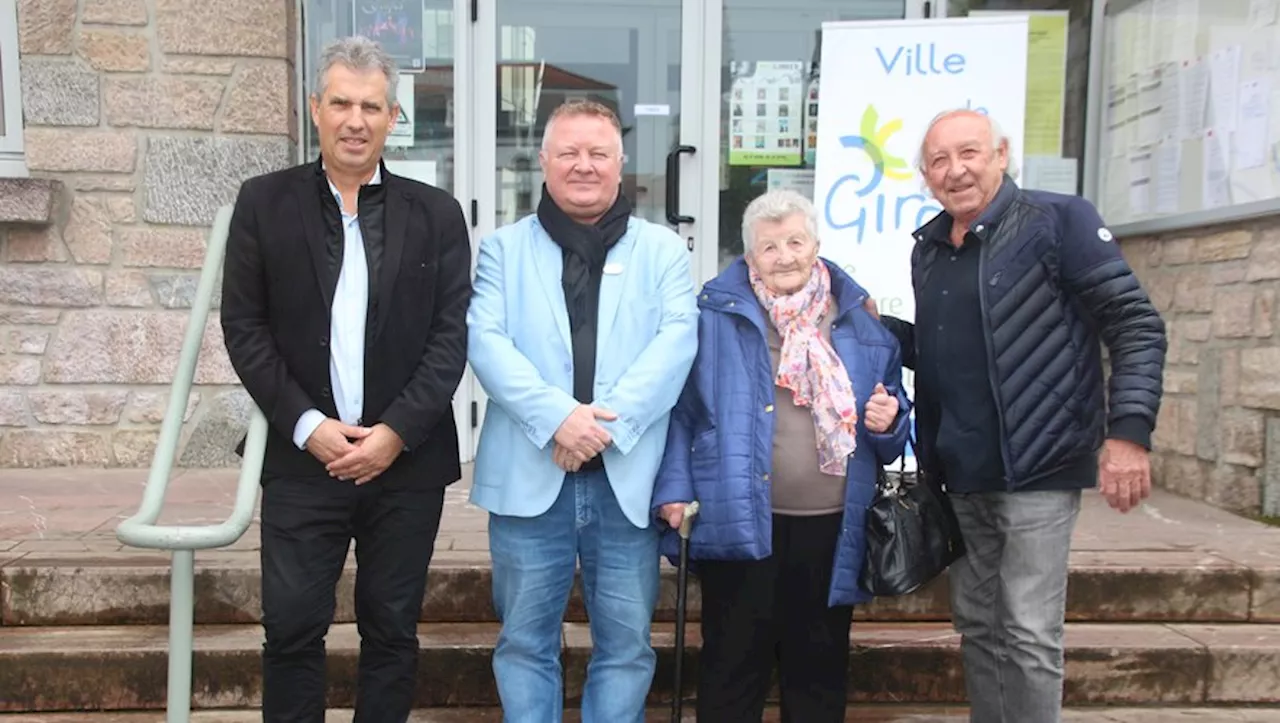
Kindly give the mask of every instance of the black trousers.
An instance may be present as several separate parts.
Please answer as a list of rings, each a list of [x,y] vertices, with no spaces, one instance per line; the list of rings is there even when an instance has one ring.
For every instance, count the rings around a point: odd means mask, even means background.
[[[355,597],[357,625],[361,639],[355,721],[359,723],[391,723],[406,721],[414,699],[419,647],[416,631],[425,592],[426,575],[442,511],[445,489],[416,486],[398,481],[393,485],[377,480],[361,486],[327,477],[297,478],[264,475],[261,511],[261,550],[263,621],[266,637],[263,655],[263,716],[266,723],[323,723],[326,699],[325,637],[335,615],[335,592],[353,537],[356,542],[357,571]]]
[[[835,550],[842,522],[842,514],[813,517],[773,516],[772,557],[757,561],[702,561],[698,563],[702,595],[701,627],[703,640],[698,673],[697,720],[703,723],[760,723],[775,666],[777,662],[783,723],[841,723],[845,720],[852,606],[827,607]]]

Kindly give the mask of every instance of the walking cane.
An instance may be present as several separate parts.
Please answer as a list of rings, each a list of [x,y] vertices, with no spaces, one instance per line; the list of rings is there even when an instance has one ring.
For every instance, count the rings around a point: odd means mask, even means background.
[[[683,659],[684,655],[689,555],[689,540],[694,517],[698,514],[699,503],[695,501],[685,506],[684,514],[678,531],[680,539],[679,556],[679,564],[677,572],[677,588],[674,677],[674,685],[672,697],[672,723],[681,723],[683,698]]]

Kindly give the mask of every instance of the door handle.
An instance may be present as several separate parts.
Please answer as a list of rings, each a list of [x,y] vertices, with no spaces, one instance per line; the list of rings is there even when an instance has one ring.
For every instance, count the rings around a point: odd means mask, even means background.
[[[665,212],[668,223],[674,226],[692,223],[696,220],[691,216],[679,214],[680,183],[679,166],[679,157],[681,153],[696,154],[696,148],[689,145],[677,145],[668,155],[666,161],[666,187]]]

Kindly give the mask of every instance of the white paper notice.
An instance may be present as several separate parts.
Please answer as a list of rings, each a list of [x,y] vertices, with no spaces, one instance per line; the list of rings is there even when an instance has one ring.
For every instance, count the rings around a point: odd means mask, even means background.
[[[1229,205],[1229,183],[1226,159],[1226,136],[1211,129],[1204,133],[1202,147],[1203,151],[1202,206],[1207,209]]]
[[[396,99],[400,108],[400,113],[392,131],[387,135],[386,146],[391,147],[410,147],[414,146],[415,123],[414,80],[418,76],[410,73],[403,73],[399,76],[396,92]]]
[[[1126,129],[1127,99],[1123,85],[1113,85],[1108,87],[1106,93],[1107,97],[1106,122],[1110,144],[1111,157],[1118,158],[1124,157],[1128,146]]]
[[[1129,181],[1130,197],[1129,201],[1131,214],[1135,216],[1145,215],[1150,211],[1151,187],[1152,153],[1148,151],[1135,152],[1129,156]]]
[[[1077,195],[1077,179],[1078,161],[1073,158],[1063,158],[1055,156],[1033,155],[1024,158],[1024,169],[1023,188],[1047,191],[1071,195]]]
[[[1153,163],[1153,178],[1155,205],[1155,213],[1162,215],[1177,213],[1180,209],[1181,153],[1181,139],[1168,139],[1155,148]]]
[[[437,163],[433,160],[389,160],[385,161],[388,170],[393,174],[414,180],[434,186],[438,186],[437,179]]]
[[[1160,121],[1162,117],[1160,104],[1162,82],[1160,70],[1156,68],[1140,76],[1138,92],[1139,112],[1138,130],[1135,145],[1146,147],[1154,143],[1161,137]]]
[[[770,168],[767,172],[767,191],[786,189],[796,191],[806,198],[813,199],[814,195],[814,170],[808,169],[792,169]]]
[[[671,108],[669,104],[635,104],[635,116],[670,116],[671,112]]]
[[[1234,140],[1234,164],[1236,169],[1241,170],[1257,168],[1265,165],[1268,153],[1269,105],[1270,99],[1269,84],[1266,79],[1257,79],[1241,83],[1239,98],[1238,124]]]
[[[1153,11],[1149,31],[1152,38],[1154,62],[1159,65],[1168,62],[1175,62],[1180,59],[1181,49],[1175,48],[1173,44],[1175,40],[1174,33],[1177,26],[1176,13],[1176,0],[1152,0]]]
[[[1150,31],[1154,9],[1152,3],[1140,3],[1133,6],[1124,14],[1131,19],[1132,25],[1131,43],[1133,43],[1132,58],[1133,66],[1129,70],[1134,73],[1143,73],[1158,60],[1154,57],[1155,45]]]
[[[1277,8],[1278,4],[1277,0],[1250,0],[1249,7],[1249,23],[1251,27],[1259,27],[1276,24],[1277,20]]]
[[[1170,137],[1180,138],[1181,106],[1181,86],[1178,63],[1165,63],[1160,70],[1161,82],[1158,99],[1160,110],[1157,124],[1159,129],[1158,140]]]
[[[1176,51],[1184,54],[1186,59],[1193,57],[1196,51],[1196,38],[1199,25],[1199,0],[1178,0],[1175,15],[1172,46]]]
[[[1210,57],[1210,75],[1211,117],[1209,122],[1211,126],[1221,133],[1228,134],[1236,129],[1237,96],[1239,87],[1239,72],[1242,53],[1242,46],[1236,45],[1213,52]]]
[[[1180,136],[1185,139],[1201,137],[1206,129],[1206,113],[1208,102],[1209,80],[1208,64],[1203,60],[1185,62],[1179,74],[1180,90],[1179,94],[1180,110]]]
[[[1273,144],[1276,139],[1280,139],[1280,112],[1269,113],[1269,127],[1268,138],[1271,139]],[[1269,108],[1275,108],[1280,110],[1280,84],[1270,85],[1269,93],[1270,95]]]

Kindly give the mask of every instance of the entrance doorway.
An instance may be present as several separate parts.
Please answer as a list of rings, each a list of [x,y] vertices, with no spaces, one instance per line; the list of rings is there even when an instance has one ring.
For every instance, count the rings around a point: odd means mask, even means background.
[[[571,98],[591,98],[616,110],[624,128],[624,188],[640,217],[672,227],[687,244],[696,285],[709,280],[742,251],[740,225],[746,203],[773,185],[812,186],[813,157],[809,150],[823,83],[855,81],[819,68],[821,25],[824,21],[924,17],[929,0],[583,0],[302,0],[303,81],[299,101],[301,156],[313,159],[318,151],[304,100],[314,84],[314,60],[325,43],[343,34],[370,33],[394,51],[402,71],[398,94],[407,111],[386,155],[392,172],[413,176],[453,192],[470,218],[473,249],[485,235],[536,210],[542,183],[537,154],[548,115],[559,103]],[[453,400],[464,462],[473,457],[484,409],[484,391],[468,371]]]

